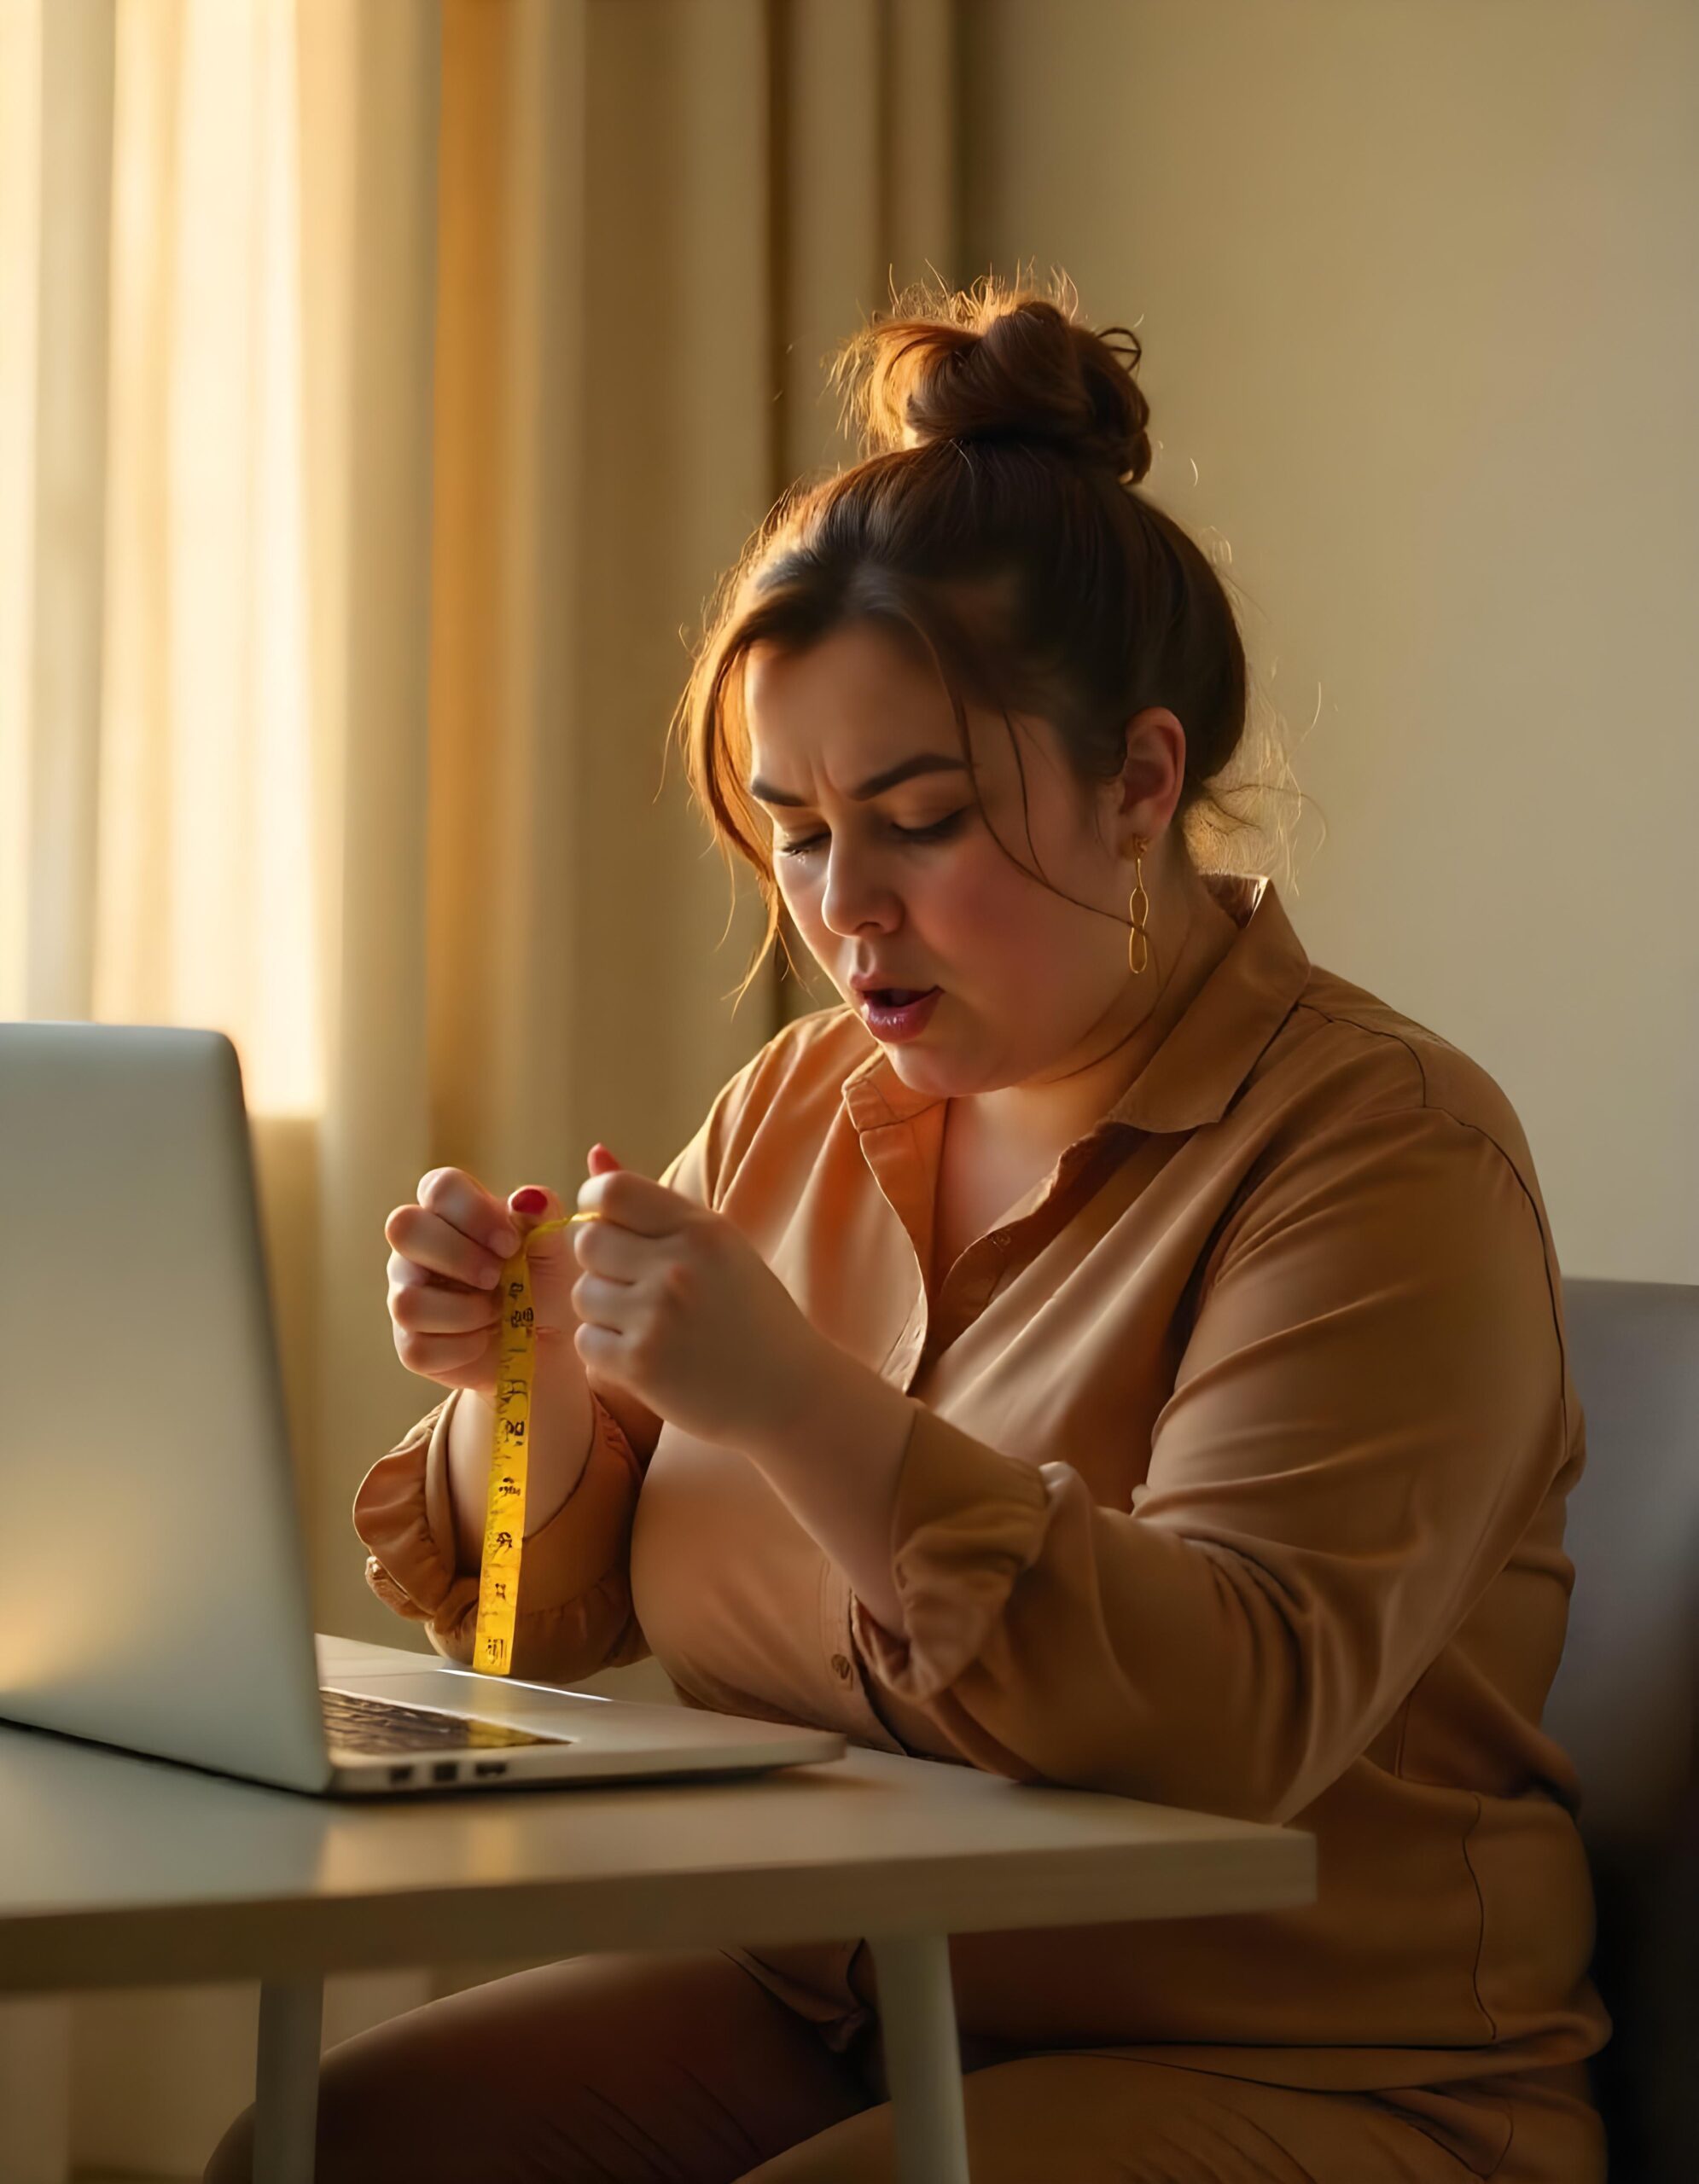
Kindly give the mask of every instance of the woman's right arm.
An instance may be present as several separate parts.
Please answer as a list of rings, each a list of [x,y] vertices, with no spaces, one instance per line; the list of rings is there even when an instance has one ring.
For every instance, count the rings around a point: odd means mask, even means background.
[[[570,1349],[571,1364],[536,1374],[528,1424],[524,1540],[527,1540],[561,1509],[578,1484],[591,1452],[595,1413],[581,1359]],[[494,1407],[485,1396],[463,1388],[450,1410],[445,1457],[457,1566],[477,1570],[481,1557],[494,1431]]]
[[[617,1418],[593,1397],[588,1455],[562,1504],[525,1532],[511,1672],[544,1681],[568,1682],[643,1658],[649,1649],[631,1607],[628,1545],[643,1467]],[[364,1476],[353,1501],[353,1526],[369,1550],[364,1575],[376,1596],[398,1614],[422,1623],[433,1650],[465,1666],[472,1664],[479,1589],[478,1561],[459,1558],[451,1499],[449,1443],[457,1413],[468,1400],[462,1390],[429,1413]]]

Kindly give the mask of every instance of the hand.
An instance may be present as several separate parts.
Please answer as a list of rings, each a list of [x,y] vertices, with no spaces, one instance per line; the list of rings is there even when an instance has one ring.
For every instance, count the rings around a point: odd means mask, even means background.
[[[570,1293],[579,1322],[573,1341],[588,1371],[628,1387],[658,1416],[705,1441],[733,1446],[760,1439],[797,1408],[829,1347],[748,1240],[726,1217],[632,1170],[622,1167],[592,1176],[578,1192],[578,1207],[605,1217],[575,1224],[567,1233],[583,1272]]]
[[[384,1234],[392,1248],[387,1265],[388,1306],[397,1352],[406,1368],[448,1388],[463,1387],[486,1397],[492,1392],[499,1355],[498,1312],[495,1292],[503,1263],[532,1228],[564,1211],[553,1194],[537,1185],[515,1191],[504,1204],[467,1171],[445,1166],[421,1177],[417,1202],[395,1207],[386,1220]],[[567,1298],[575,1269],[565,1231],[537,1240],[528,1252],[540,1360],[548,1350],[573,1362],[564,1342],[577,1323]]]

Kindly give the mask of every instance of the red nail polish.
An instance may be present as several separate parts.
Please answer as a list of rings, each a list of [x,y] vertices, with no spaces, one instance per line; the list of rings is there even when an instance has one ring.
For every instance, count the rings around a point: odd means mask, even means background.
[[[527,1187],[515,1194],[511,1202],[515,1211],[527,1214],[539,1213],[546,1210],[548,1200],[546,1191],[534,1187]]]

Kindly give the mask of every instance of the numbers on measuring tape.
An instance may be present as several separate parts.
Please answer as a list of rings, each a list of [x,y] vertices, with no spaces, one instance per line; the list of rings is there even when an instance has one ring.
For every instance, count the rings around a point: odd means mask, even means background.
[[[473,1667],[486,1674],[505,1675],[510,1672],[523,1534],[529,1411],[534,1373],[535,1318],[531,1293],[527,1248],[531,1239],[599,1215],[579,1214],[544,1223],[533,1230],[503,1268],[499,1292],[504,1306],[498,1321],[499,1351],[495,1389],[490,1472],[473,1653]]]

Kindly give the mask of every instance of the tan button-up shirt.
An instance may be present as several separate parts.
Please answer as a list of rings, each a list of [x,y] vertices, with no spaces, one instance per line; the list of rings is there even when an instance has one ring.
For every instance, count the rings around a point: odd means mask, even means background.
[[[868,1746],[1309,1829],[1318,1838],[1318,1902],[1279,1913],[957,1937],[951,1949],[963,2032],[1033,2047],[1100,2047],[1277,2082],[1335,2088],[1410,2085],[1574,2060],[1602,2047],[1610,2023],[1587,1977],[1594,1917],[1571,1759],[1539,1726],[1562,1647],[1573,1567],[1563,1551],[1564,1502],[1584,1463],[1584,1420],[1568,1369],[1557,1258],[1525,1135],[1497,1083],[1446,1041],[1308,960],[1268,879],[1207,875],[1241,933],[1126,1093],[929,1294],[930,1228],[946,1102],[906,1087],[852,1010],[840,1005],[788,1025],[728,1082],[661,1180],[735,1222],[822,1332],[915,1398],[891,1541],[906,1637],[885,1630],[750,1461],[665,1425],[653,1449],[636,1448],[602,1403],[582,1480],[525,1549],[513,1664],[520,1675],[567,1682],[653,1652],[689,1705],[835,1728]],[[469,1664],[478,1577],[455,1568],[445,1460],[449,1398],[370,1470],[353,1504],[372,1588],[448,1657]],[[854,1941],[745,1957],[841,2045],[866,2015],[865,1959]]]

